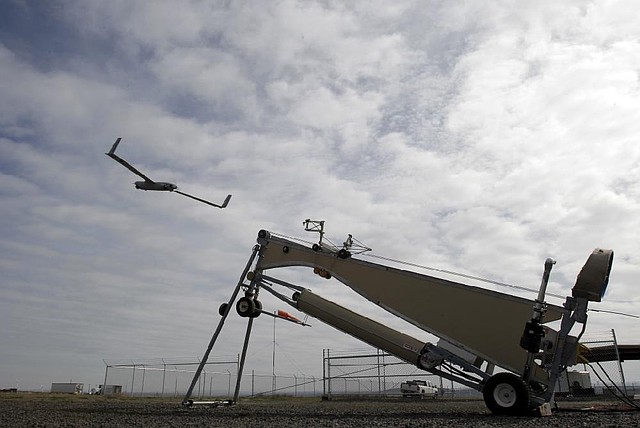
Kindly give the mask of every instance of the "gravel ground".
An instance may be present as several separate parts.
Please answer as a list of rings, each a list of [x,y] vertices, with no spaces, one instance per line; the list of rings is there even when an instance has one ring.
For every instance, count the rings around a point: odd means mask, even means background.
[[[481,401],[458,401],[442,400],[406,401],[398,400],[376,401],[322,401],[318,398],[306,399],[294,398],[244,399],[234,406],[211,407],[207,406],[181,407],[178,399],[162,399],[118,398],[94,396],[67,396],[44,394],[20,394],[9,396],[0,396],[0,427],[189,427],[290,427],[456,427],[460,426],[489,427],[517,426],[522,427],[640,427],[640,414],[614,402],[560,402],[558,410],[550,417],[501,417],[492,415]]]

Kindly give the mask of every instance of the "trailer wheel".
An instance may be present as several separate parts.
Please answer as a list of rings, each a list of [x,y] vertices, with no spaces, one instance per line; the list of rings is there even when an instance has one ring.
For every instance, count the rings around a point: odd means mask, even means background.
[[[483,390],[483,396],[486,405],[493,414],[500,415],[527,415],[530,410],[530,392],[528,387],[522,379],[512,373],[504,372],[492,376],[486,383]]]
[[[219,312],[220,316],[224,316],[225,313],[227,309],[228,305],[228,303],[222,303],[219,308]]]
[[[259,300],[255,299],[254,302],[255,308],[253,312],[249,315],[252,318],[256,318],[261,314],[262,308],[262,304]]]
[[[255,301],[248,297],[243,297],[238,300],[236,306],[236,310],[238,314],[242,317],[248,317],[252,315],[256,308]]]

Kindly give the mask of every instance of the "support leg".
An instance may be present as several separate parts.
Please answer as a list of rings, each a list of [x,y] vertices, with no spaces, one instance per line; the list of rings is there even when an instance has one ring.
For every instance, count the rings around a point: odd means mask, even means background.
[[[246,356],[247,351],[254,318],[249,316],[245,337],[240,363],[238,370],[236,385],[233,400],[233,402],[237,402],[239,397],[241,382]]]
[[[201,361],[195,373],[189,388],[182,402],[182,406],[189,406],[191,402],[190,398],[201,373],[208,360],[209,355],[221,331],[227,317],[239,292],[244,280],[254,261],[259,249],[259,246],[255,246],[251,256],[234,290],[221,319],[218,324],[217,328],[212,337]]]

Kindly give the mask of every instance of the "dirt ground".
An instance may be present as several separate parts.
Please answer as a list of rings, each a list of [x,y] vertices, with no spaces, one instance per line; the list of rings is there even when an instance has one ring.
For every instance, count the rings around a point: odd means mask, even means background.
[[[178,399],[141,398],[32,394],[9,394],[0,396],[0,427],[187,427],[191,426],[232,428],[237,427],[421,427],[501,427],[508,426],[531,427],[640,427],[640,413],[616,402],[560,402],[551,417],[505,417],[492,415],[481,400],[422,400],[410,401],[395,399],[383,401],[322,401],[318,398],[296,398],[242,399],[234,406],[211,407],[206,405],[183,408]]]

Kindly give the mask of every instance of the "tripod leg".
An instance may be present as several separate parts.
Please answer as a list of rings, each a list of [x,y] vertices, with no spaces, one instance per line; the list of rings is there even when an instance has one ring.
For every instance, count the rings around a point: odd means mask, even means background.
[[[218,324],[217,328],[212,337],[201,361],[195,373],[189,388],[182,402],[182,406],[189,406],[191,402],[190,398],[203,369],[207,362],[210,353],[221,331],[227,317],[239,292],[245,278],[254,261],[259,249],[259,246],[255,246],[252,254],[237,285],[234,290],[221,319]]]
[[[242,353],[239,367],[233,402],[237,402],[239,397],[241,380],[242,378],[243,370],[246,358],[247,351],[254,318],[250,317],[248,321]]]

